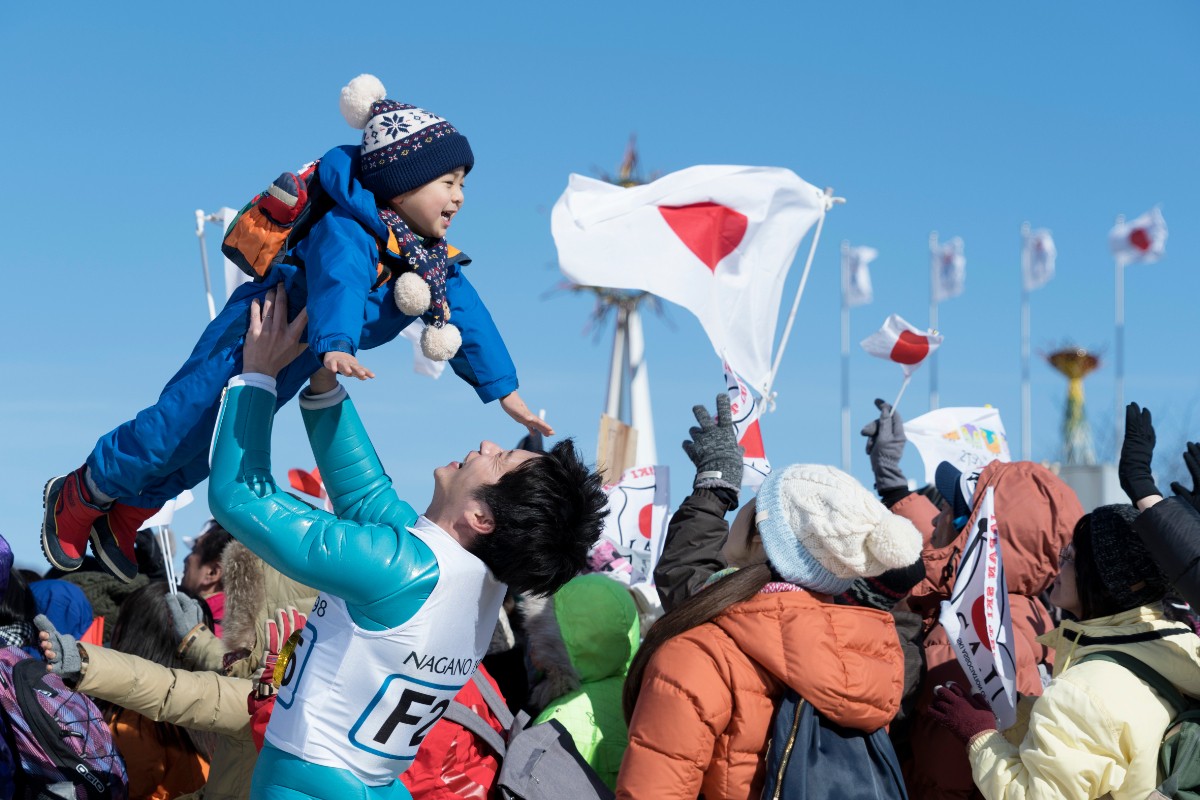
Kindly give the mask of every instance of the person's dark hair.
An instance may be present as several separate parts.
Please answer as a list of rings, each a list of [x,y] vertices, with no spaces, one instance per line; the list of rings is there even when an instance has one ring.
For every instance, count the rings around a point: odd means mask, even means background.
[[[210,520],[207,529],[195,541],[191,551],[197,556],[200,565],[207,565],[220,560],[227,545],[234,540],[231,534],[213,520]]]
[[[148,528],[137,531],[135,538],[135,553],[139,574],[143,574],[152,582],[166,580],[166,571],[162,551],[156,536]]]
[[[132,592],[122,604],[112,631],[109,647],[114,650],[142,658],[168,668],[187,669],[177,651],[179,639],[174,630],[174,625],[165,601],[169,589],[165,581],[154,581]],[[156,722],[155,727],[159,741],[165,746],[177,745],[191,752],[198,752],[186,732],[170,723]],[[126,710],[113,704],[100,704],[109,722],[115,722]],[[213,626],[212,616],[204,600],[180,588],[179,592],[199,601],[206,625]]]
[[[1091,514],[1085,514],[1075,525],[1072,538],[1076,589],[1080,602],[1081,618],[1085,620],[1112,615],[1124,609],[1117,608],[1115,602],[1103,584],[1096,564],[1091,533]]]
[[[778,579],[768,564],[762,563],[742,568],[722,578],[693,595],[657,621],[647,633],[633,659],[624,684],[622,700],[626,723],[630,723],[640,690],[645,670],[656,651],[669,640],[677,636],[712,620],[727,608],[757,594],[767,583]]]
[[[468,549],[488,566],[497,579],[511,587],[515,592],[542,595],[552,594],[586,567],[588,551],[600,538],[607,501],[600,476],[583,464],[571,438],[558,443],[546,454],[527,460],[501,477],[496,483],[480,487],[474,496],[491,511],[495,524],[492,533],[477,536]]]
[[[31,623],[38,612],[35,598],[19,569],[11,568],[7,587],[0,600],[0,626],[4,626],[22,622]]]

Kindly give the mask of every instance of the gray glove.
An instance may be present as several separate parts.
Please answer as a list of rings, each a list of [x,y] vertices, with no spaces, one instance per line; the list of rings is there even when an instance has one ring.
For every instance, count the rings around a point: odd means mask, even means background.
[[[165,597],[165,602],[172,620],[176,637],[180,642],[195,627],[204,622],[203,612],[198,601],[183,593],[168,594]]]
[[[82,670],[82,661],[76,639],[68,634],[60,634],[50,620],[44,614],[38,614],[33,621],[36,627],[49,636],[49,648],[54,654],[53,658],[49,656],[43,648],[49,670],[63,679],[67,683],[74,684],[80,679]]]
[[[684,441],[682,445],[685,452],[694,464],[697,471],[693,484],[694,489],[726,488],[736,493],[740,491],[743,467],[742,448],[738,445],[736,432],[731,417],[729,394],[721,393],[716,398],[717,418],[715,422],[703,405],[695,405],[692,409],[699,426],[690,428],[691,441]]]
[[[906,442],[902,417],[893,411],[891,405],[880,399],[875,399],[875,405],[881,411],[879,419],[872,421],[862,429],[861,435],[867,437],[866,452],[869,456],[872,470],[874,474],[876,491],[880,493],[902,487],[907,489],[908,481],[900,467],[900,462]]]

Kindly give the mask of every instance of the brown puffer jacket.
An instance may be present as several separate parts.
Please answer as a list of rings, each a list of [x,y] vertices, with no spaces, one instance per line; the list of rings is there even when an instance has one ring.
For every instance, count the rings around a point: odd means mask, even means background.
[[[870,608],[835,605],[805,591],[761,593],[727,609],[712,621],[667,641],[649,661],[629,730],[629,743],[618,778],[617,797],[623,800],[639,798],[694,800],[702,793],[706,800],[745,800],[759,797],[764,783],[764,761],[772,717],[786,685],[794,689],[825,716],[841,725],[872,732],[886,725],[898,711],[903,682],[903,657],[891,615]]]
[[[1023,696],[1041,696],[1043,688],[1038,664],[1044,664],[1047,676],[1052,672],[1052,651],[1035,640],[1055,626],[1039,595],[1048,589],[1057,574],[1060,551],[1070,542],[1074,526],[1084,512],[1075,494],[1063,481],[1041,465],[1032,462],[992,463],[983,469],[976,488],[972,512],[977,511],[988,487],[992,487],[1016,644],[1017,690]],[[912,760],[905,768],[910,795],[922,798],[978,798],[965,748],[954,736],[926,715],[934,687],[952,680],[963,684],[967,681],[944,629],[937,621],[941,601],[949,599],[958,560],[974,521],[973,517],[954,540],[943,547],[932,547],[933,519],[939,510],[923,496],[913,493],[891,507],[892,512],[910,519],[926,539],[923,555],[927,577],[912,591],[907,604],[924,619],[923,650],[927,672],[919,693],[911,734]]]

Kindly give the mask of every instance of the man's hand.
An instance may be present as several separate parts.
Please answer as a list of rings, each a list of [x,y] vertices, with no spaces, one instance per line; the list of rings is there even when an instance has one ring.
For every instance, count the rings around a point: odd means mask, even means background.
[[[1156,438],[1150,410],[1140,408],[1136,402],[1127,405],[1125,433],[1118,464],[1118,476],[1120,485],[1135,506],[1144,498],[1162,494],[1154,482],[1151,470],[1151,464]]]
[[[243,351],[243,372],[264,374],[274,378],[286,366],[307,349],[307,344],[300,343],[300,336],[307,323],[307,312],[304,308],[290,324],[287,320],[288,304],[285,287],[280,282],[274,292],[269,292],[262,302],[254,301],[250,309],[250,320]]]
[[[339,351],[331,351],[325,353],[322,358],[323,365],[333,376],[342,375],[363,380],[374,378],[375,373],[360,364],[354,355]]]
[[[538,432],[545,436],[554,436],[554,431],[552,427],[531,412],[515,390],[514,391],[500,399],[500,405],[509,416],[523,426],[530,432]]]

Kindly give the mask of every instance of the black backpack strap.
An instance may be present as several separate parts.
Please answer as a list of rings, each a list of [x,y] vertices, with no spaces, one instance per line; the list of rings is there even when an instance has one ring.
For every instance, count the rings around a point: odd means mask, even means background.
[[[1097,651],[1080,658],[1076,664],[1092,661],[1107,661],[1123,667],[1131,672],[1148,685],[1174,708],[1173,718],[1181,714],[1189,708],[1190,704],[1171,682],[1141,660],[1122,652],[1114,651]]]
[[[458,701],[452,701],[450,705],[444,714],[442,718],[455,722],[487,743],[497,754],[501,760],[506,756],[507,747],[504,737],[477,713]]]

